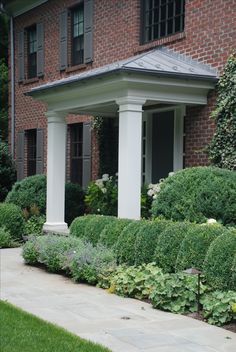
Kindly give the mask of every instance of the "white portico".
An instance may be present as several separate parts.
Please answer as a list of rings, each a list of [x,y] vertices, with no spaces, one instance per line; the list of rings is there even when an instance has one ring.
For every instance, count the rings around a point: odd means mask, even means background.
[[[207,105],[207,95],[209,90],[213,89],[217,80],[217,73],[207,66],[200,64],[174,52],[163,48],[159,48],[150,52],[119,62],[46,84],[32,89],[28,94],[34,98],[46,103],[48,107],[46,115],[48,122],[47,185],[47,218],[43,229],[54,231],[63,231],[67,229],[67,225],[64,221],[65,154],[66,146],[66,123],[65,118],[67,114],[85,114],[95,116],[106,116],[111,117],[119,115],[119,161],[118,172],[119,176],[118,185],[118,217],[134,219],[140,219],[141,166],[142,154],[142,120],[147,111],[154,111],[162,106],[172,106],[179,107],[179,111],[184,111],[184,105]],[[178,125],[178,115],[175,123]]]

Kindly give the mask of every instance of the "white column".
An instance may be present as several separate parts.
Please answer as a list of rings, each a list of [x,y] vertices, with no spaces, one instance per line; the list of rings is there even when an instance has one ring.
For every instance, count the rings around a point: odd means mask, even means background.
[[[142,129],[142,106],[146,101],[142,99],[135,99],[125,98],[116,100],[119,107],[119,155],[118,178],[118,218],[140,219],[141,213],[141,207],[140,200],[141,194],[141,157]]]
[[[65,205],[65,176],[66,154],[66,126],[65,115],[52,111],[46,113],[48,121],[47,153],[47,199],[46,222],[43,227],[44,231],[59,232],[63,232],[68,229],[67,225],[64,221]]]

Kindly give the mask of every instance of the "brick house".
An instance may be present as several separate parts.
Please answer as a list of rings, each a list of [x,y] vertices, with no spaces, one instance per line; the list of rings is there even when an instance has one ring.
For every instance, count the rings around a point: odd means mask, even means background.
[[[9,0],[2,2],[11,19],[10,37],[11,41],[9,60],[10,76],[9,143],[17,164],[18,180],[33,174],[47,172],[47,219],[45,229],[65,230],[64,215],[64,180],[80,183],[84,188],[91,179],[95,179],[99,172],[99,145],[95,130],[91,128],[92,115],[103,117],[107,133],[104,158],[109,170],[109,160],[113,160],[119,172],[118,217],[140,218],[140,187],[142,182],[156,182],[170,172],[186,167],[209,164],[205,148],[211,139],[215,126],[209,116],[215,102],[215,85],[228,57],[236,45],[236,0],[53,0],[32,0],[26,1]]]

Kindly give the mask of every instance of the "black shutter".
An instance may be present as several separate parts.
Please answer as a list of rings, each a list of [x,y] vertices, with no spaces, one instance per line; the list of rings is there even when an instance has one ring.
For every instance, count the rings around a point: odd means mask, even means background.
[[[93,5],[94,1],[92,0],[85,0],[84,3],[84,62],[87,63],[93,61]]]
[[[23,76],[25,75],[24,70],[24,31],[20,31],[18,35],[18,81],[21,82],[23,81],[25,77]]]
[[[43,23],[38,23],[37,26],[37,75],[38,77],[42,77],[44,74],[44,32]]]
[[[44,157],[43,159],[44,153],[44,130],[42,129],[37,129],[36,144],[36,174],[42,174],[44,170]]]
[[[67,35],[68,18],[68,14],[67,9],[60,14],[60,70],[64,70],[66,69],[68,64],[67,53],[67,39],[68,33]]]
[[[86,188],[91,180],[91,124],[90,122],[87,122],[83,123],[83,164],[82,171],[83,169],[82,182],[82,187],[85,188]]]
[[[24,131],[19,131],[17,135],[17,180],[19,181],[23,179],[24,177],[24,138],[25,136]]]

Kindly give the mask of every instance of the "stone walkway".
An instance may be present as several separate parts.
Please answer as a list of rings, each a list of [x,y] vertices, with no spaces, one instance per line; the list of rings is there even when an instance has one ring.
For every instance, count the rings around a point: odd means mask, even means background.
[[[152,309],[151,305],[133,299],[123,298],[109,294],[105,290],[81,284],[75,284],[71,280],[59,275],[46,273],[44,270],[24,265],[23,261],[20,255],[21,249],[4,249],[0,251],[1,259],[1,287],[0,296],[2,300],[7,300],[23,309],[44,319],[57,324],[82,337],[109,347],[114,352],[219,352],[236,352],[236,334],[224,330],[193,319]]]

